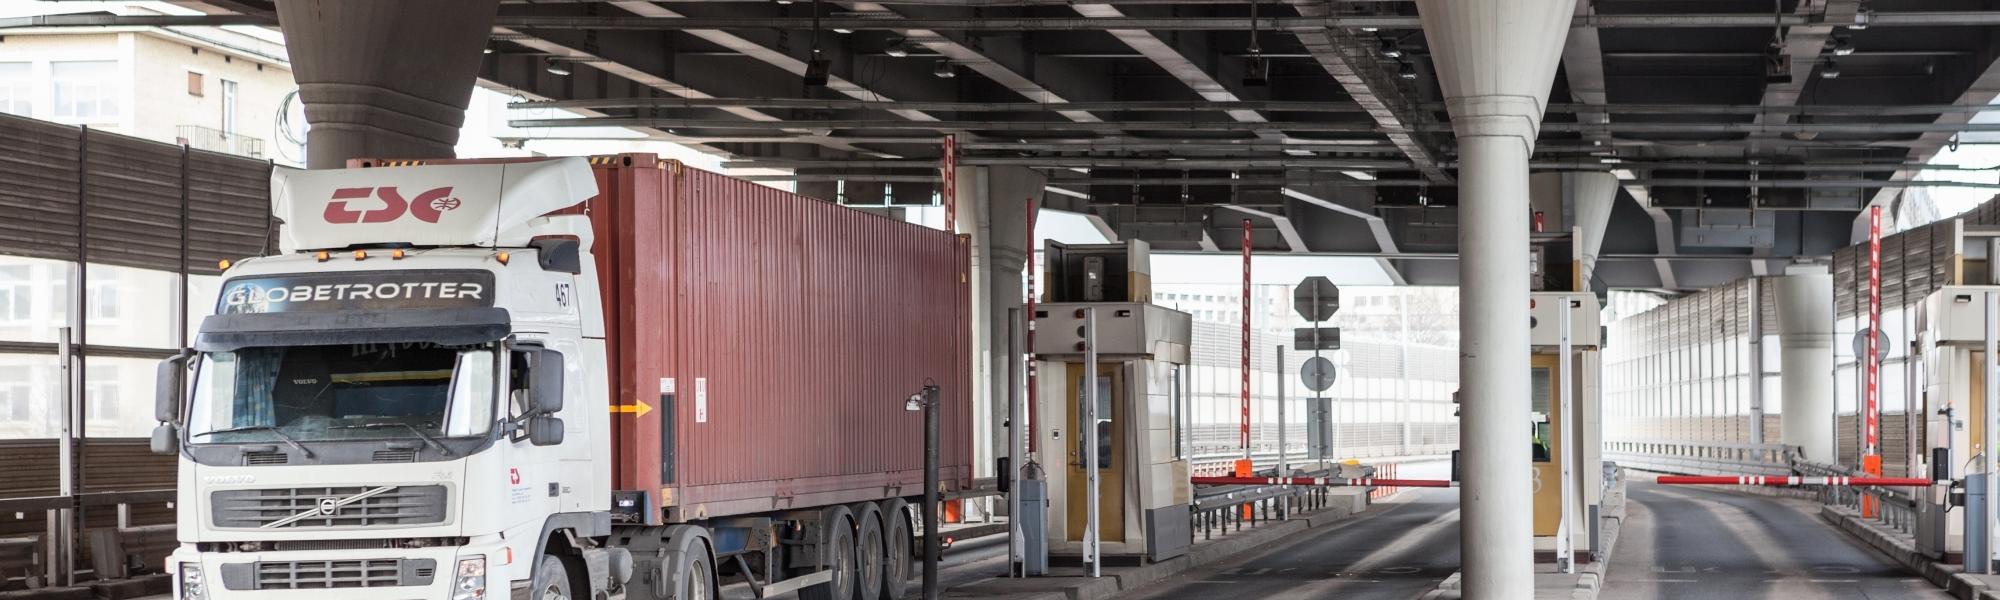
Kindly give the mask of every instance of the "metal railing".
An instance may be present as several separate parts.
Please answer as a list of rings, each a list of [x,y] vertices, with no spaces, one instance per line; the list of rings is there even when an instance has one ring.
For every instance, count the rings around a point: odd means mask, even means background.
[[[218,152],[253,158],[264,158],[264,140],[246,135],[198,125],[179,125],[176,130],[179,143],[195,149]]]
[[[1330,498],[1330,488],[1314,486],[1262,485],[1258,486],[1216,486],[1196,490],[1192,508],[1192,528],[1199,530],[1204,540],[1211,539],[1218,530],[1225,534],[1241,530],[1246,526],[1254,527],[1260,522],[1286,519],[1305,510],[1318,510],[1327,506]],[[1303,476],[1325,476],[1328,471],[1312,471]]]

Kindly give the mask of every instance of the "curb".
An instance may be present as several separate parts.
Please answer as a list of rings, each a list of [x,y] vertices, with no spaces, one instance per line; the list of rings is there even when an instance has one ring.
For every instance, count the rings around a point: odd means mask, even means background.
[[[1836,507],[1822,506],[1820,512],[1821,519],[1851,535],[1961,600],[1976,600],[1996,598],[1995,591],[1990,588],[1987,582],[1963,572],[1960,566],[1942,563],[1916,551],[1913,542],[1903,540],[1900,534],[1886,529],[1861,517],[1852,511]]]

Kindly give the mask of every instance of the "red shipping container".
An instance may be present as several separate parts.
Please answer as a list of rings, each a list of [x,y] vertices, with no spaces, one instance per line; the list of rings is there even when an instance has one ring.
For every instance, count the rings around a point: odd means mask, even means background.
[[[614,489],[648,491],[669,522],[918,495],[922,494],[923,414],[905,409],[905,400],[929,381],[941,387],[941,483],[947,492],[972,485],[969,331],[969,248],[963,237],[639,154],[592,157],[600,193],[581,207],[594,224],[594,248],[605,311],[612,403],[653,405],[650,414],[614,414]],[[353,166],[509,162],[532,159],[353,161]]]

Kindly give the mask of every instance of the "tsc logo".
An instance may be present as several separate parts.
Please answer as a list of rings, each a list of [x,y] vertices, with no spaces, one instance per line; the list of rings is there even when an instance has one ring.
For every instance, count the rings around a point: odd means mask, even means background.
[[[423,192],[412,199],[407,199],[394,187],[373,188],[341,188],[334,191],[331,201],[326,206],[322,217],[329,223],[338,224],[373,223],[387,223],[403,217],[406,213],[426,223],[437,223],[442,213],[459,208],[462,200],[450,195],[453,188],[449,187],[436,188]],[[372,196],[384,203],[384,207],[366,210],[349,209],[348,200],[366,199]]]

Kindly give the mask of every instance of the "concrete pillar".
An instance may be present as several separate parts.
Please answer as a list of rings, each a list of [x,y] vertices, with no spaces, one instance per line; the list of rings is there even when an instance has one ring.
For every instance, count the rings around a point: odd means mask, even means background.
[[[1023,271],[1030,252],[1027,227],[1027,202],[1031,197],[1040,203],[1047,178],[1034,170],[1021,167],[960,167],[958,171],[957,225],[959,232],[971,235],[972,288],[974,327],[972,338],[975,394],[975,474],[990,475],[996,458],[1007,454],[1007,368],[1005,322],[1009,310],[1024,307]]]
[[[275,3],[310,130],[307,143],[307,161],[310,168],[339,168],[351,157],[420,158],[452,157],[497,8],[498,0],[287,0]]]
[[[1461,399],[1463,596],[1485,600],[1528,600],[1534,596],[1532,520],[1522,517],[1532,511],[1530,443],[1530,336],[1526,312],[1529,299],[1529,205],[1528,164],[1574,6],[1574,0],[1418,0],[1418,8],[1457,139],[1460,157],[1460,379]]]
[[[1781,356],[1780,374],[1782,416],[1781,434],[1783,444],[1802,447],[1806,460],[1827,464],[1836,462],[1833,424],[1834,420],[1832,278],[1826,273],[1793,273],[1773,279]]]
[[[1579,231],[1578,245],[1581,262],[1578,266],[1577,291],[1591,290],[1591,282],[1619,187],[1619,179],[1609,172],[1573,172],[1563,174],[1564,186],[1574,218],[1572,222]]]

